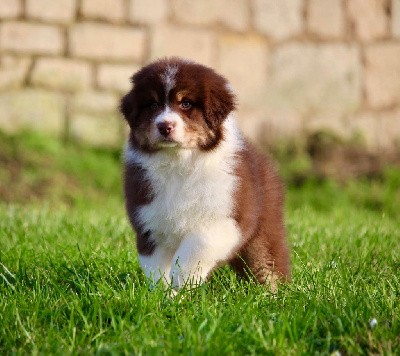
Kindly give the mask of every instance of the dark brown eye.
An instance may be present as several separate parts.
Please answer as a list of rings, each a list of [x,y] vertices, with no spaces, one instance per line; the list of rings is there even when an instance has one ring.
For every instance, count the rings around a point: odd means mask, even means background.
[[[192,107],[192,103],[191,102],[187,100],[183,100],[180,105],[181,109],[184,110],[188,110]]]
[[[159,108],[159,104],[156,102],[151,102],[148,107],[152,110],[157,110]]]

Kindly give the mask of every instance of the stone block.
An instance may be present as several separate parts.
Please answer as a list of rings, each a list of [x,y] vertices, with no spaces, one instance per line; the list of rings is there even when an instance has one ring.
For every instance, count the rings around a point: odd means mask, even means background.
[[[365,88],[368,105],[377,108],[393,105],[400,105],[400,42],[388,42],[386,43],[378,43],[367,47],[365,56],[366,60],[365,64],[366,68],[365,81]]]
[[[31,18],[36,19],[47,22],[59,23],[66,24],[71,22],[74,20],[76,13],[76,0],[56,0],[58,1],[50,0],[26,0],[26,15]]]
[[[400,148],[400,109],[397,108],[389,111],[383,112],[378,116],[379,124],[379,128],[380,136],[379,145],[382,147],[392,148],[393,147]]]
[[[174,0],[172,3],[173,14],[179,22],[192,25],[211,25],[215,23],[220,23],[231,29],[239,31],[244,31],[249,27],[250,21],[250,13],[249,2],[246,0],[217,0],[204,0],[200,1],[188,0]]]
[[[126,10],[125,7],[125,0],[112,0],[114,1],[106,0],[83,0],[81,4],[80,12],[83,17],[86,18],[105,20],[109,22],[117,23],[125,19]]]
[[[386,0],[352,0],[348,2],[348,6],[349,16],[354,28],[357,38],[363,41],[369,41],[385,37],[387,35],[388,25],[388,18],[386,10],[387,5],[388,5]]]
[[[393,109],[380,112],[365,112],[356,116],[351,120],[349,129],[350,128],[354,134],[361,134],[366,146],[374,150],[377,149],[386,149],[396,147],[400,147],[400,109]]]
[[[0,56],[0,90],[5,89],[11,89],[16,88],[22,86],[25,81],[29,68],[31,64],[31,59],[26,57],[17,57],[8,55]]]
[[[72,92],[84,89],[91,85],[92,75],[92,69],[90,64],[81,60],[65,58],[39,58],[35,63],[31,77],[31,82],[37,86],[41,86],[52,89],[58,89]]]
[[[71,138],[96,146],[106,147],[107,146],[122,146],[122,119],[117,114],[106,116],[98,116],[91,114],[72,114],[69,121],[70,127],[70,131],[69,133]]]
[[[129,7],[129,18],[131,22],[137,23],[154,24],[158,24],[163,21],[167,19],[169,12],[169,0],[130,0]]]
[[[122,145],[123,132],[122,127],[124,122],[118,112],[119,102],[120,98],[117,94],[109,92],[95,90],[97,91],[88,91],[77,93],[71,98],[69,109],[69,126],[70,130],[69,134],[71,138],[97,146],[118,146]]]
[[[311,33],[323,38],[337,38],[343,35],[345,30],[345,17],[342,0],[309,0],[307,12],[308,29]]]
[[[247,108],[257,106],[265,93],[266,85],[266,80],[268,73],[268,66],[269,52],[265,40],[257,36],[224,35],[220,37],[218,42],[219,52],[217,68],[230,82],[238,96],[239,102],[239,106]]]
[[[280,40],[298,35],[303,31],[304,25],[303,16],[304,0],[253,0],[253,5],[254,23],[256,30],[266,35],[275,40]]]
[[[100,88],[121,92],[122,93],[128,91],[131,87],[130,78],[134,73],[140,69],[140,66],[134,64],[130,65],[108,64],[102,64],[98,66],[97,77],[97,83]]]
[[[95,90],[97,91],[88,91],[77,93],[72,97],[69,109],[71,113],[78,114],[85,114],[101,116],[108,116],[111,114],[115,115],[118,111],[119,103],[119,96],[114,93]]]
[[[400,38],[400,0],[392,0],[392,6],[391,11],[392,15],[391,28],[392,35],[397,38]]]
[[[349,129],[349,125],[347,121],[347,117],[332,113],[327,112],[319,115],[313,115],[307,118],[304,122],[304,128],[308,133],[312,133],[320,131],[326,131],[331,132],[339,136],[339,137],[348,139],[351,138],[351,133]]]
[[[262,105],[266,105],[267,109],[291,110],[306,118],[316,115],[328,114],[339,116],[343,114],[355,112],[360,107],[362,90],[361,85],[361,59],[359,48],[354,45],[332,44],[317,45],[307,44],[287,44],[279,48],[271,54],[270,76],[265,98]]]
[[[240,126],[243,128],[245,135],[252,139],[253,141],[261,143],[273,143],[278,141],[281,139],[293,138],[297,136],[302,132],[303,126],[303,120],[300,114],[291,110],[279,109],[277,110],[272,107],[265,108],[267,107],[260,106],[260,108],[253,110],[247,110],[243,113],[239,112],[240,118]]]
[[[71,54],[78,57],[96,60],[116,60],[123,61],[142,60],[145,52],[145,34],[144,30],[128,27],[116,27],[111,25],[86,22],[73,25],[69,32],[69,46]]]
[[[350,133],[354,136],[361,137],[361,142],[368,148],[372,150],[376,150],[379,146],[379,140],[380,140],[378,115],[376,113],[366,112],[358,114],[351,118],[348,129]]]
[[[211,66],[214,64],[215,52],[215,41],[213,33],[207,30],[191,29],[184,27],[180,27],[165,25],[160,25],[155,28],[151,38],[150,49],[150,55],[151,59],[155,59],[166,56],[178,56],[190,59],[203,64]]]
[[[21,0],[8,0],[4,1],[0,1],[0,19],[12,18],[16,18],[22,14],[22,4]]]
[[[4,50],[21,53],[40,54],[58,54],[62,53],[64,46],[64,40],[61,29],[57,27],[49,25],[26,23],[18,21],[0,23],[0,51]]]
[[[0,92],[0,106],[1,110],[0,121],[0,127],[7,132],[14,132],[26,128],[52,133],[59,134],[63,132],[65,125],[65,98],[60,94],[40,90],[28,89],[23,90]]]

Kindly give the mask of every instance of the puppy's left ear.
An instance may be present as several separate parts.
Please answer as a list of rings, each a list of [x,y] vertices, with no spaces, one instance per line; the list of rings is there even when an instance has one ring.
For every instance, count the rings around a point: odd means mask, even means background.
[[[236,98],[234,94],[230,88],[228,82],[223,78],[218,76],[215,81],[215,82],[208,86],[206,86],[205,99],[205,112],[206,120],[208,125],[211,129],[216,128],[222,124],[225,119],[226,119],[230,112],[234,110],[236,105]]]

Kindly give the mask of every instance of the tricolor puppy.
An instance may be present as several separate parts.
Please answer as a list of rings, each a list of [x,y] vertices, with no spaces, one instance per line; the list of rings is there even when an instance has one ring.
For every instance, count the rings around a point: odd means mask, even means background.
[[[133,89],[122,98],[120,109],[130,127],[130,133],[125,152],[125,188],[126,207],[130,221],[137,235],[137,245],[140,263],[146,275],[154,281],[162,280],[176,289],[186,284],[195,285],[205,280],[216,267],[228,263],[241,275],[253,275],[261,283],[289,278],[289,258],[283,222],[283,189],[282,184],[271,161],[259,153],[242,135],[237,126],[234,115],[235,98],[227,81],[211,69],[195,63],[177,58],[158,60],[144,67],[132,77]]]

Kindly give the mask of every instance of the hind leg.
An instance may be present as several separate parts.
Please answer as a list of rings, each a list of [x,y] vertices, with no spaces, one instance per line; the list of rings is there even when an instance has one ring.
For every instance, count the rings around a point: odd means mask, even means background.
[[[278,281],[290,280],[289,269],[289,255],[287,246],[285,244],[284,239],[275,239],[275,243],[273,245],[269,243],[270,239],[258,235],[243,246],[235,259],[231,261],[231,265],[240,276],[247,277],[254,277],[258,282],[270,285],[272,290],[275,290]]]

